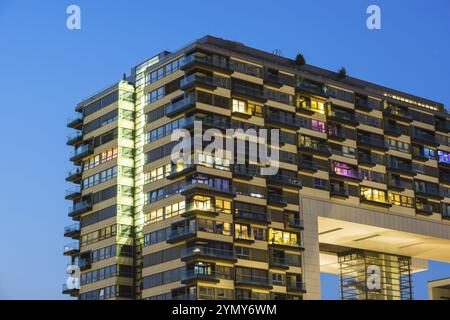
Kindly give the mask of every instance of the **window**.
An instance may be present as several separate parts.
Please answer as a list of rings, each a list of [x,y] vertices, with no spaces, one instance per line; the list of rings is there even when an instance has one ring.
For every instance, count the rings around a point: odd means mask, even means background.
[[[318,132],[325,133],[326,131],[326,126],[325,122],[320,121],[316,120],[311,120],[311,129]]]
[[[146,172],[145,175],[144,181],[145,184],[154,182],[162,179],[169,175],[171,171],[171,164],[168,164],[155,169],[154,169],[149,172]]]
[[[117,147],[113,147],[102,152],[87,159],[83,161],[83,171],[93,168],[97,166],[113,159],[117,157],[118,153],[118,149]]]
[[[145,213],[144,220],[145,224],[151,224],[169,218],[174,217],[179,215],[185,211],[185,201],[181,201],[164,207],[153,210],[147,213]]]
[[[387,203],[386,195],[386,191],[365,187],[361,187],[361,196],[366,200],[378,202]]]
[[[254,238],[252,234],[250,225],[239,224],[235,224],[235,238],[237,239],[250,240],[254,240]]]
[[[269,239],[270,243],[285,245],[292,245],[297,246],[299,243],[299,234],[295,233],[288,232],[286,231],[273,229],[269,229]]]
[[[388,139],[388,145],[390,150],[393,150],[401,152],[408,153],[410,152],[410,144],[408,143],[392,139]]]
[[[438,150],[438,161],[439,163],[443,163],[450,164],[450,153],[440,150]]]
[[[152,91],[147,94],[147,103],[152,103],[157,101],[158,100],[159,100],[165,96],[165,87],[163,86],[161,87],[156,89]]]
[[[231,201],[220,199],[216,199],[215,202],[217,212],[229,214],[231,214]]]
[[[345,163],[336,161],[332,161],[331,164],[332,170],[335,174],[348,177],[355,178],[359,178],[358,168],[352,165]]]
[[[285,284],[285,278],[284,274],[278,273],[272,273],[272,283],[273,285],[284,286]]]
[[[250,248],[245,247],[235,246],[235,254],[238,259],[241,259],[250,260]]]
[[[414,206],[412,197],[402,195],[390,192],[389,193],[389,200],[391,204],[404,207],[413,208]]]

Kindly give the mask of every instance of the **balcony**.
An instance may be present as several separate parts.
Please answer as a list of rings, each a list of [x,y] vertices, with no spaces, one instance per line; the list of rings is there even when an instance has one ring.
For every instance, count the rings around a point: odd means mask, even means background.
[[[82,159],[92,154],[94,149],[93,145],[91,144],[85,144],[75,148],[72,153],[70,159],[70,161],[77,163],[78,162]]]
[[[220,282],[219,277],[219,275],[214,272],[206,273],[199,273],[198,271],[194,270],[186,270],[181,276],[181,284],[185,284],[197,281],[203,281],[216,283]]]
[[[273,175],[267,176],[267,183],[272,185],[276,185],[287,186],[298,188],[302,188],[302,184],[300,179],[298,178],[280,174],[277,174]]]
[[[371,154],[359,153],[358,156],[358,163],[361,164],[369,166],[374,166],[378,164],[383,164],[383,156],[379,157],[375,156]]]
[[[401,121],[406,122],[412,122],[413,120],[411,116],[408,112],[408,111],[395,106],[389,106],[383,110],[383,115],[390,118]]]
[[[172,164],[170,172],[166,177],[166,178],[170,180],[183,176],[196,170],[196,164],[195,166],[192,162],[191,164],[185,165],[176,165]]]
[[[360,202],[362,203],[366,203],[371,205],[375,205],[385,207],[390,207],[393,205],[387,200],[389,199],[385,199],[377,198],[371,195],[361,195],[360,198]]]
[[[69,217],[71,217],[75,219],[79,218],[79,215],[86,212],[91,210],[92,208],[92,202],[89,200],[85,200],[77,203],[74,203],[73,206],[69,207],[68,209],[68,213]]]
[[[66,181],[69,182],[79,183],[81,179],[82,175],[82,173],[81,168],[76,167],[71,170],[68,171],[66,175]]]
[[[64,246],[63,253],[63,254],[67,256],[71,256],[75,255],[79,253],[79,242],[74,242]]]
[[[366,98],[356,96],[355,99],[355,108],[364,111],[369,112],[373,110],[373,107],[369,104],[369,100]]]
[[[84,259],[80,257],[78,264],[79,267],[81,271],[86,270],[91,268],[91,263],[90,259]],[[81,257],[83,254],[82,252]]]
[[[422,196],[427,198],[442,199],[444,198],[442,194],[438,185],[429,185],[424,187],[420,187],[416,185],[415,188],[415,195],[418,196]]]
[[[232,87],[232,93],[256,101],[264,103],[268,100],[267,99],[266,94],[263,89],[253,88],[248,86],[237,84],[233,84]]]
[[[175,116],[181,113],[186,112],[191,109],[195,108],[196,104],[196,99],[195,95],[188,95],[182,99],[175,102],[173,100],[166,108],[166,116],[171,117]]]
[[[411,189],[413,188],[412,183],[411,181],[407,181],[399,179],[394,179],[390,178],[389,180],[388,178],[387,184],[389,189],[394,189],[399,191],[403,191],[406,189]]]
[[[319,170],[323,170],[323,167],[321,166],[317,163],[311,160],[306,160],[302,159],[299,164],[298,166],[300,170],[303,170],[312,172],[316,172]]]
[[[198,182],[193,182],[188,184],[181,190],[181,194],[187,196],[189,195],[200,194],[213,196],[219,194],[230,197],[236,197],[235,190],[231,185],[211,185],[206,183]]]
[[[304,227],[303,220],[300,218],[296,218],[292,216],[287,216],[285,220],[285,226],[286,228],[299,229],[303,229]]]
[[[312,115],[316,113],[322,114],[326,113],[325,112],[326,103],[324,102],[315,101],[315,104],[312,104],[310,100],[301,100],[297,102],[297,106],[296,111],[300,113],[308,115]],[[301,98],[299,99],[303,99],[305,98]],[[320,107],[319,105],[320,102]]]
[[[374,136],[369,135],[371,134],[367,134],[361,135],[363,134],[358,134],[358,138],[357,140],[358,146],[365,146],[371,148],[377,149],[383,151],[387,151],[388,149],[384,139],[380,137]]]
[[[266,116],[265,121],[268,123],[272,123],[281,127],[291,129],[297,130],[299,129],[301,125],[293,113],[289,114],[282,114],[278,112],[274,112],[269,109],[267,113],[267,118]]]
[[[282,195],[274,194],[269,194],[267,199],[267,203],[270,205],[280,206],[284,207],[287,206],[287,201]]]
[[[309,142],[307,143],[300,143],[299,147],[301,151],[303,151],[309,153],[316,154],[328,157],[331,156],[331,150],[329,147],[326,143],[314,142]]]
[[[240,209],[236,209],[235,217],[236,219],[249,221],[255,223],[260,223],[267,224],[269,221],[269,217],[267,213],[263,213],[253,212],[245,210]]]
[[[80,226],[78,223],[74,223],[64,228],[64,237],[69,237],[75,239],[79,238],[80,234]]]
[[[185,227],[170,230],[169,234],[166,241],[171,244],[182,241],[186,241],[185,240],[196,236],[197,232],[197,230],[195,226],[183,226]]]
[[[202,74],[194,74],[186,76],[180,80],[180,86],[181,90],[186,90],[190,89],[194,87],[200,87],[205,88],[211,90],[217,89],[217,85],[216,85],[213,77]]]
[[[436,130],[443,132],[448,133],[450,132],[450,122],[446,121],[437,121],[435,126]]]
[[[66,294],[71,296],[74,297],[78,296],[79,292],[79,288],[68,288],[67,284],[63,284],[62,287],[62,294]]]
[[[191,69],[200,67],[201,68],[206,68],[207,70],[211,69],[229,74],[233,72],[230,68],[228,61],[221,59],[217,59],[212,56],[208,55],[201,55],[194,53],[187,56],[185,56],[183,64],[180,66],[180,70],[187,71]]]
[[[328,130],[328,139],[343,141],[347,139],[347,138],[351,138],[353,137],[348,137],[346,131],[342,129],[335,128],[329,127]],[[355,138],[354,136],[353,139]]]
[[[306,288],[305,283],[295,282],[290,282],[288,281],[286,285],[286,288],[287,292],[302,293],[306,293]]]
[[[430,157],[430,155],[425,154],[425,152],[423,148],[419,148],[413,145],[412,152],[412,158],[419,161],[427,161],[435,158]]]
[[[288,259],[287,259],[284,257],[277,257],[272,254],[269,254],[269,264],[270,268],[282,269],[286,270],[289,269],[290,264],[289,263]]]
[[[401,127],[400,127],[396,125],[389,124],[385,124],[384,129],[384,134],[396,137],[398,137],[402,135],[402,131]]]
[[[197,246],[195,247],[191,247],[182,249],[181,254],[181,261],[185,261],[193,259],[202,258],[215,259],[236,262],[237,260],[233,250],[226,250],[207,247],[201,246]]]
[[[448,173],[440,172],[439,179],[442,182],[446,183],[450,183],[450,173]]]
[[[407,175],[414,176],[417,174],[413,168],[412,164],[408,162],[397,161],[392,159],[390,159],[387,163],[387,169],[391,171],[394,171],[403,174]]]
[[[416,207],[416,213],[426,215],[432,215],[433,213],[433,206],[427,203],[422,203],[418,204],[417,202]]]
[[[260,175],[260,168],[255,165],[235,164],[232,167],[233,178],[234,177],[238,177],[243,179],[250,180]]]
[[[83,135],[81,131],[77,131],[72,133],[67,136],[66,144],[70,146],[75,146],[81,143],[83,139]]]
[[[67,127],[75,129],[81,129],[81,128],[83,124],[83,115],[80,113],[76,113],[67,119]]]
[[[237,285],[246,285],[264,288],[270,289],[273,287],[271,279],[268,277],[255,277],[236,274],[235,283]]]
[[[81,197],[81,189],[79,185],[78,185],[70,188],[65,191],[65,199],[68,200],[72,200]]]
[[[282,77],[278,74],[271,73],[269,72],[265,72],[264,79],[264,84],[279,88],[283,86],[284,85]]]
[[[424,144],[431,146],[435,146],[436,147],[440,145],[440,143],[436,137],[432,134],[426,132],[415,130],[414,129],[411,135],[411,140],[419,143]]]
[[[354,113],[344,112],[346,111],[344,111],[335,110],[331,109],[328,115],[328,119],[337,122],[347,124],[352,126],[356,126],[359,124]]]
[[[277,238],[271,238],[273,239],[269,239],[269,246],[273,246],[278,248],[289,247],[289,249],[303,251],[304,249],[299,239],[295,239]]]
[[[296,88],[302,91],[303,91],[315,94],[320,96],[327,97],[329,96],[326,94],[325,85],[311,82],[307,81],[298,81],[296,85]]]
[[[349,197],[349,193],[348,188],[346,185],[332,184],[330,184],[330,196],[333,197],[347,198]]]

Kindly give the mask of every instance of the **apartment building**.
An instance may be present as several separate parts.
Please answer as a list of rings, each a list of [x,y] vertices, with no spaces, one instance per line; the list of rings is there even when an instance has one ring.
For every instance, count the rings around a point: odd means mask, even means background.
[[[74,148],[71,158],[75,168],[68,173],[66,180],[75,184],[65,195],[72,202],[68,215],[75,223],[65,228],[65,235],[74,240],[63,251],[80,270],[80,288],[63,287],[63,292],[84,299],[320,299],[320,272],[340,274],[342,299],[412,299],[411,273],[427,269],[427,260],[450,261],[450,119],[442,104],[350,77],[338,78],[336,73],[308,65],[296,65],[295,61],[248,47],[239,43],[206,36],[172,53],[164,51],[132,69],[130,76],[78,104],[75,116],[69,119],[68,127],[75,130],[66,143]],[[262,163],[235,164],[236,152],[223,157],[193,152],[194,164],[170,161],[172,149],[179,142],[171,140],[171,135],[178,127],[193,132],[195,121],[201,121],[204,130],[214,128],[225,134],[225,129],[279,129],[279,169],[276,175],[261,175]],[[371,275],[370,269],[379,280],[374,287],[368,285]]]

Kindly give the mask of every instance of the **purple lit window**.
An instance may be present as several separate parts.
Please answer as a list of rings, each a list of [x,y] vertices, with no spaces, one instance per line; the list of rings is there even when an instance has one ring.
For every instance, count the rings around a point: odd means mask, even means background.
[[[450,164],[450,153],[444,151],[438,150],[438,162],[441,163],[445,163]]]
[[[357,169],[353,166],[345,163],[333,161],[332,164],[332,169],[336,174],[353,178],[358,178],[358,173]]]
[[[312,120],[311,125],[312,130],[320,132],[325,133],[325,123],[321,121],[316,120]]]

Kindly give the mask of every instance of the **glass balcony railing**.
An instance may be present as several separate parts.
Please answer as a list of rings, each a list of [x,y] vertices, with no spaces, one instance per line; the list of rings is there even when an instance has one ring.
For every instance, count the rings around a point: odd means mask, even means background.
[[[264,80],[266,83],[273,84],[281,86],[283,85],[283,81],[282,77],[278,74],[274,74],[272,73],[266,72],[264,76]]]
[[[386,114],[395,116],[403,118],[407,120],[412,120],[412,118],[410,114],[405,110],[399,108],[395,106],[390,106],[386,108],[385,108],[383,112]]]
[[[416,209],[419,211],[431,214],[433,211],[433,206],[427,203],[416,203]]]
[[[287,258],[283,257],[279,257],[273,256],[272,254],[270,255],[269,256],[269,263],[270,265],[281,266],[288,267],[289,265],[289,261]]]
[[[250,165],[239,164],[235,164],[232,168],[233,168],[233,174],[237,175],[238,176],[255,177],[260,175],[259,172],[259,167]]]
[[[287,202],[286,198],[281,195],[273,194],[269,194],[268,197],[267,201],[270,203],[280,204],[282,205],[286,205],[287,203]]]
[[[268,176],[269,183],[270,182],[280,184],[284,184],[293,186],[298,187],[302,187],[301,179],[293,177],[279,174],[275,174],[275,175]]]
[[[213,279],[218,279],[218,274],[212,271],[203,273],[196,270],[186,270],[186,271],[182,273],[181,278],[182,281],[200,279],[204,280],[206,279],[210,279],[215,280]]]
[[[91,201],[89,201],[85,200],[85,201],[78,202],[73,204],[73,206],[68,207],[68,211],[69,215],[73,215],[80,212],[80,213],[83,212],[90,210],[91,207],[92,209],[92,205]]]
[[[349,196],[348,187],[344,185],[334,184],[330,184],[330,194],[333,196],[340,196],[347,197]]]
[[[269,244],[281,245],[295,247],[302,247],[301,243],[299,239],[291,239],[283,238],[279,237],[281,238],[273,238],[269,240]]]
[[[357,123],[357,120],[355,114],[335,110],[331,110],[329,113],[329,117],[331,117],[335,119],[336,120],[341,120],[346,122]]]
[[[195,235],[197,231],[196,227],[194,226],[184,226],[186,227],[174,229],[170,230],[168,236],[167,235],[167,240],[174,240],[180,238],[182,238],[189,235]]]
[[[232,86],[232,90],[237,93],[247,96],[255,98],[262,100],[267,100],[266,93],[265,94],[264,90],[250,87],[236,84]]]
[[[94,147],[90,144],[84,144],[74,149],[71,154],[71,161],[75,161],[93,152]]]
[[[205,85],[210,87],[214,87],[215,85],[214,78],[206,75],[198,74],[192,74],[181,79],[180,83],[180,87],[183,88],[188,87],[194,84],[200,84]]]
[[[317,163],[311,160],[304,160],[302,159],[299,165],[299,166],[301,169],[310,170],[323,170],[323,167]]]
[[[266,222],[268,221],[268,217],[267,213],[261,213],[253,212],[245,210],[240,209],[236,209],[236,217],[239,218],[244,219],[255,220],[259,221]]]
[[[67,118],[67,126],[72,128],[77,127],[82,124],[83,120],[83,116],[81,113],[77,113]]]
[[[267,117],[266,120],[268,121],[272,121],[276,122],[290,126],[299,127],[301,126],[301,122],[293,115],[292,116],[284,114],[281,114],[277,112],[269,112]]]
[[[80,290],[78,289],[80,288],[74,288],[76,287],[70,288],[68,287],[66,283],[65,282],[62,286],[62,293],[65,294],[74,293]]]
[[[384,139],[368,135],[359,135],[357,140],[359,144],[362,144],[369,145],[376,148],[386,149],[387,147],[386,143]]]
[[[79,251],[79,242],[72,242],[72,243],[65,245],[63,249],[63,253],[66,254],[67,254]]]
[[[439,143],[436,138],[435,135],[424,132],[417,131],[413,131],[412,134],[412,138],[418,140],[420,140],[427,143],[438,144],[440,144]]]
[[[306,149],[326,154],[330,154],[331,152],[329,146],[323,143],[300,143],[300,147]]]
[[[78,176],[81,177],[82,170],[80,170],[82,169],[77,167],[72,169],[68,171],[67,170],[66,177],[66,181],[70,181],[74,179]]]
[[[287,218],[287,222],[290,227],[298,228],[302,228],[303,226],[303,219],[300,218],[296,218],[291,216]]]
[[[199,182],[190,182],[183,188],[182,192],[185,193],[192,191],[196,189],[206,190],[214,192],[228,193],[231,194],[235,193],[235,189],[233,186],[229,185],[213,185],[205,183]]]
[[[189,95],[180,100],[176,102],[173,102],[166,107],[166,115],[170,116],[182,111],[193,106],[195,106],[196,102],[196,98],[195,95]]]
[[[286,289],[289,291],[306,291],[306,288],[305,283],[297,282],[290,282],[288,281],[286,285]]]
[[[397,126],[398,125],[386,124],[384,127],[384,131],[389,134],[399,135],[403,134],[402,133],[401,127]]]
[[[201,246],[198,246],[194,247],[184,248],[181,252],[181,257],[184,258],[198,255],[203,256],[220,258],[229,259],[235,259],[235,255],[233,251],[231,250],[227,250],[207,247]]]
[[[272,282],[270,278],[262,277],[256,277],[237,274],[236,275],[235,282],[239,284],[245,284],[261,286],[272,286]]]
[[[412,183],[407,181],[396,179],[388,179],[388,186],[395,188],[404,189],[412,189]]]
[[[229,69],[229,62],[223,59],[218,59],[212,56],[204,55],[199,55],[194,53],[189,55],[185,57],[182,65],[181,68],[184,69],[189,66],[193,64],[198,63],[211,66],[218,67],[222,69]]]
[[[83,135],[81,131],[76,131],[72,133],[68,135],[67,134],[66,144],[69,145],[73,144],[82,140]]]
[[[65,235],[70,234],[72,234],[76,233],[80,231],[80,225],[77,223],[75,223],[68,226],[64,227],[64,233]]]
[[[418,187],[416,184],[415,188],[415,192],[418,193],[426,194],[427,195],[437,197],[441,197],[442,194],[439,187],[438,186],[434,186]]]
[[[65,194],[65,198],[67,199],[71,199],[75,197],[77,197],[81,195],[81,189],[80,185],[75,185],[77,186],[73,186],[70,188],[66,189]]]
[[[359,153],[358,155],[358,159],[359,163],[372,164],[382,164],[384,163],[384,159],[383,156],[376,156],[372,154]]]

